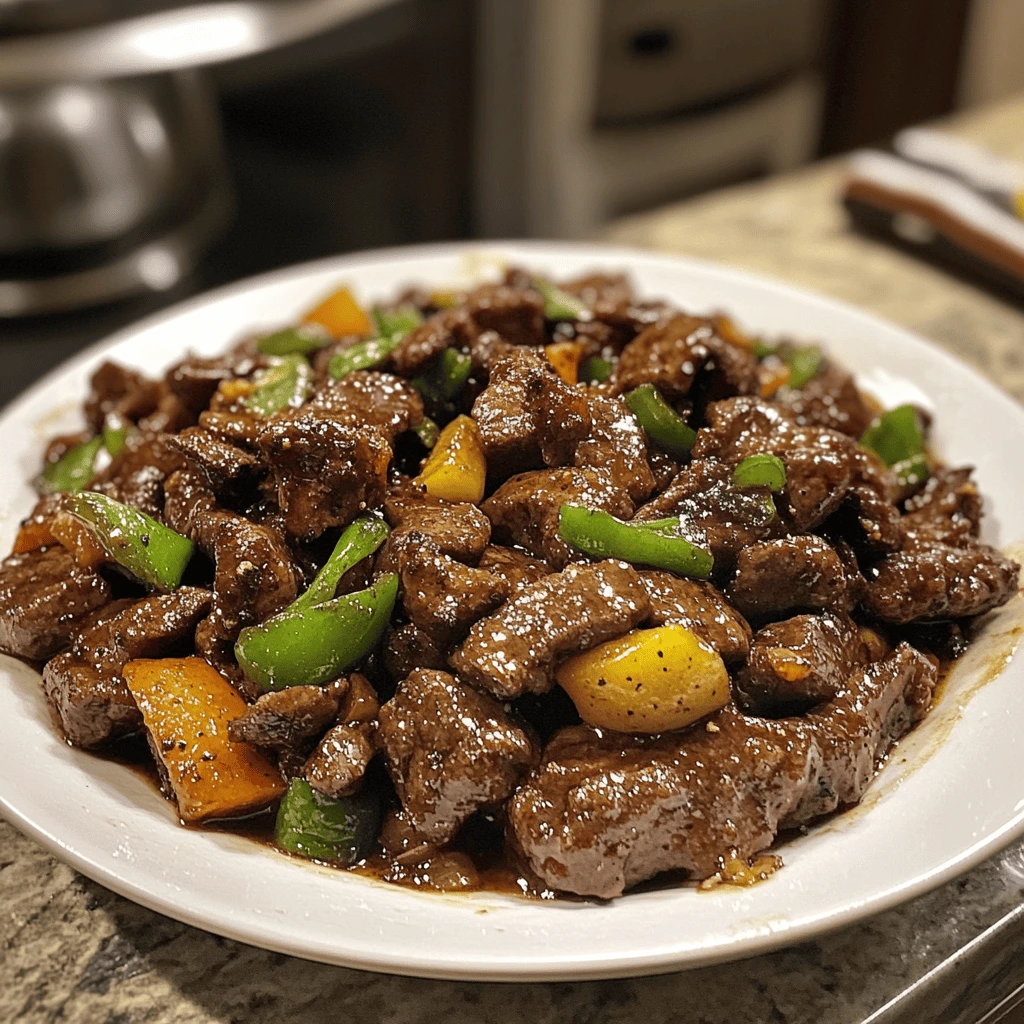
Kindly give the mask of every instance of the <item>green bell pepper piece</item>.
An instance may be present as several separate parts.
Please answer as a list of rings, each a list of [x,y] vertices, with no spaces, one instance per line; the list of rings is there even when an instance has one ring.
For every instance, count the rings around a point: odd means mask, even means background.
[[[277,690],[296,685],[314,685],[329,681],[362,659],[375,645],[389,621],[398,593],[398,576],[392,572],[379,578],[371,587],[312,606],[301,605],[295,611],[291,607],[258,625],[242,630],[235,646],[236,657],[245,674],[265,691]]]
[[[386,538],[390,530],[386,522],[377,516],[365,515],[358,518],[345,529],[339,538],[332,553],[307,590],[284,611],[291,612],[307,607],[317,606],[333,598],[339,582],[348,571],[379,548]]]
[[[103,444],[103,436],[98,436],[70,448],[60,459],[45,466],[36,481],[38,490],[45,494],[61,492],[71,493],[80,491],[89,484],[94,475],[96,458]]]
[[[437,404],[443,404],[452,400],[462,391],[472,372],[472,362],[469,356],[449,347],[429,364],[424,374],[415,378],[411,382],[426,398]]]
[[[787,476],[784,461],[771,453],[757,453],[742,460],[736,468],[733,475],[733,482],[738,488],[755,487],[767,487],[770,491],[779,492],[785,488]]]
[[[371,311],[371,317],[380,337],[396,337],[403,338],[423,323],[423,318],[419,311],[413,306],[404,306],[394,311],[387,311],[376,305]]]
[[[783,356],[784,362],[790,367],[790,376],[786,382],[786,386],[793,389],[800,389],[818,374],[822,368],[824,360],[821,350],[817,346],[795,347]]]
[[[676,458],[687,458],[696,437],[696,432],[670,407],[652,384],[644,384],[627,394],[624,399],[638,422],[654,441]]]
[[[602,383],[610,377],[613,367],[611,361],[593,355],[584,361],[580,369],[579,380],[590,383]]]
[[[109,413],[105,418],[102,433],[103,445],[111,458],[115,458],[125,447],[132,427],[131,423],[116,413]]]
[[[590,310],[584,302],[548,281],[541,279],[535,279],[534,286],[541,294],[544,300],[544,310],[545,318],[552,321],[564,321],[590,319]]]
[[[136,509],[118,502],[100,493],[84,491],[68,497],[66,507],[68,511],[91,528],[110,557],[143,582],[167,591],[176,590],[195,549],[191,541]]]
[[[309,363],[303,355],[295,353],[282,357],[279,363],[264,370],[257,379],[255,388],[243,401],[244,406],[258,415],[267,416],[283,408],[301,406],[308,396],[312,386],[312,375]]]
[[[258,339],[256,347],[259,352],[266,355],[280,357],[295,354],[308,355],[330,344],[332,339],[329,333],[319,325],[305,325],[283,329]]]
[[[861,446],[875,452],[893,471],[900,483],[907,487],[919,484],[930,476],[931,471],[925,448],[923,430],[919,413],[912,404],[904,404],[886,412],[872,422],[860,439]]]
[[[645,524],[626,523],[603,511],[564,503],[560,509],[559,536],[569,544],[595,558],[612,558],[668,570],[679,574],[703,579],[710,575],[714,564],[713,553],[690,542],[676,532],[681,527],[678,519],[661,520]]]
[[[320,861],[347,864],[353,864],[367,856],[375,848],[381,820],[382,810],[379,792],[366,787],[353,796],[333,799],[316,792],[305,779],[297,778],[292,780],[280,804],[275,825],[275,839],[278,847],[290,853]]]
[[[405,307],[395,312],[387,312],[375,306],[370,314],[379,335],[345,349],[330,360],[328,370],[331,377],[337,380],[354,371],[374,368],[382,363],[410,332],[422,323],[424,319],[414,307]]]
[[[424,447],[430,450],[434,448],[440,436],[440,428],[434,420],[428,417],[424,417],[422,421],[416,426],[411,429],[415,433]]]

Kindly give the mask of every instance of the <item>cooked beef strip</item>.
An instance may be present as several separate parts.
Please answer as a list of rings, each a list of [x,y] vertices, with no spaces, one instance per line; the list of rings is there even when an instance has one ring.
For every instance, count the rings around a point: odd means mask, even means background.
[[[747,656],[752,633],[751,628],[744,618],[712,584],[678,577],[671,573],[653,570],[642,570],[639,575],[650,600],[650,613],[646,625],[653,627],[669,624],[678,624],[690,630],[714,648],[727,663],[741,661]]]
[[[417,668],[447,669],[448,649],[438,643],[435,638],[425,633],[412,623],[407,623],[389,631],[384,643],[384,666],[391,679],[397,681],[402,679]]]
[[[337,722],[323,737],[304,765],[303,773],[312,788],[329,797],[337,798],[354,793],[360,786],[367,768],[375,753],[376,718],[380,709],[376,692],[366,678],[357,672],[350,676],[348,689],[342,698]]]
[[[241,410],[221,411],[207,410],[199,414],[198,425],[219,440],[254,451],[262,422],[260,417]]]
[[[714,329],[704,334],[702,344],[708,349],[708,355],[695,380],[691,395],[699,410],[704,408],[707,403],[717,401],[738,395],[758,395],[760,390],[759,365],[757,358],[746,348],[728,341],[721,337]]]
[[[451,839],[462,823],[479,807],[500,803],[509,797],[522,777],[537,763],[539,751],[530,736],[513,722],[497,700],[468,688],[447,673],[420,669],[410,674],[398,687],[394,697],[380,708],[377,736],[409,824],[427,842],[438,845]]]
[[[625,491],[634,503],[646,500],[655,488],[655,478],[648,461],[648,452],[644,433],[623,399],[602,394],[598,389],[592,388],[587,395],[590,418],[589,434],[576,446],[573,463],[578,467],[599,470],[605,472],[614,486]]]
[[[871,659],[868,648],[856,624],[846,614],[826,613],[821,615],[802,615],[770,624],[755,633],[746,662],[736,677],[735,686],[739,702],[745,709],[753,713],[774,715],[801,713],[815,705],[835,698],[856,669],[865,667]]]
[[[449,347],[460,348],[469,347],[477,336],[478,331],[467,309],[461,305],[450,309],[440,311],[431,316],[421,325],[410,332],[390,355],[390,362],[398,373],[411,377],[423,370],[429,362]]]
[[[159,522],[162,518],[165,499],[164,485],[165,475],[155,466],[149,466],[135,472],[121,483],[118,489],[118,500],[137,509]]]
[[[918,620],[957,618],[980,615],[1004,603],[1018,592],[1020,566],[989,545],[975,543],[960,547],[925,541],[908,541],[903,550],[889,555],[865,573],[867,582],[865,604],[872,614],[885,621],[900,624]]]
[[[708,318],[678,314],[666,320],[650,325],[623,349],[610,381],[617,393],[626,393],[643,384],[654,384],[668,401],[688,395],[699,372],[710,355],[710,350],[705,341],[715,333],[712,322]]]
[[[256,350],[255,339],[247,339],[240,342],[223,354],[213,357],[203,357],[191,354],[168,370],[164,378],[165,384],[180,400],[183,404],[197,415],[209,407],[221,382],[250,376],[255,370],[267,365],[267,359]]]
[[[521,473],[507,480],[481,507],[491,521],[494,539],[503,544],[516,545],[547,562],[556,569],[561,569],[574,560],[582,560],[585,556],[567,544],[558,534],[559,513],[562,503],[572,503],[606,511],[622,519],[631,518],[634,506],[626,493],[614,485],[608,475],[601,470],[566,468]]]
[[[738,552],[756,541],[777,534],[781,528],[778,517],[772,511],[771,495],[767,488],[736,488],[732,481],[732,468],[716,460],[702,459],[693,461],[682,469],[666,490],[638,510],[634,518],[638,523],[676,516],[681,519],[681,533],[693,543],[712,551],[717,571],[728,573]]]
[[[232,741],[249,743],[274,750],[309,750],[308,743],[321,735],[337,719],[340,701],[348,689],[348,680],[339,680],[337,684],[326,686],[296,686],[263,694],[238,718],[229,723],[229,735]]]
[[[502,578],[483,569],[473,568],[455,561],[443,554],[427,535],[412,531],[403,535],[392,549],[392,557],[400,578],[403,608],[412,623],[429,636],[441,647],[447,647],[463,638],[473,622],[492,611],[508,598],[509,586]]]
[[[810,530],[821,523],[839,507],[857,476],[859,450],[855,442],[846,435],[816,427],[797,425],[787,412],[760,399],[748,397],[738,397],[711,404],[706,411],[708,425],[699,430],[692,449],[693,459],[718,458],[732,469],[748,456],[765,452],[775,454],[785,462],[787,477],[784,493],[776,498],[780,513],[799,532]]]
[[[0,563],[0,651],[34,660],[45,660],[66,647],[86,617],[111,600],[110,586],[102,577],[77,565],[71,553],[61,545],[47,547],[9,556]]]
[[[982,512],[982,500],[971,477],[972,467],[938,469],[920,492],[907,500],[901,526],[911,541],[932,541],[957,546],[968,544],[978,536]]]
[[[577,446],[590,433],[591,417],[585,389],[565,385],[541,351],[528,348],[517,348],[492,366],[489,384],[473,403],[472,416],[479,428],[487,460],[489,476],[497,479],[542,466],[563,466],[571,463]]]
[[[51,659],[43,670],[44,693],[56,712],[68,741],[76,746],[95,747],[117,737],[136,731],[142,724],[141,715],[121,675],[124,666],[129,660],[164,656],[183,644],[190,644],[198,621],[209,610],[211,595],[206,591],[184,586],[172,594],[150,597],[132,604],[113,617],[79,634],[69,650]]]
[[[798,424],[822,427],[839,431],[858,440],[873,419],[873,414],[859,391],[851,374],[833,361],[826,360],[820,372],[798,390],[783,386],[773,395],[773,400],[788,409]]]
[[[443,554],[462,562],[475,562],[488,544],[492,527],[486,515],[475,505],[465,502],[450,502],[430,496],[412,484],[404,483],[391,489],[384,503],[384,514],[392,530],[381,551],[379,562],[380,571],[391,571],[395,563],[393,549],[403,536],[413,531],[429,536]]]
[[[110,361],[105,361],[95,370],[90,379],[90,392],[83,405],[83,411],[86,419],[95,432],[101,432],[107,414],[115,412],[135,422],[155,410],[161,396],[161,389],[158,383],[147,378],[140,372]]]
[[[408,381],[394,375],[373,371],[356,371],[319,389],[308,402],[306,409],[322,410],[327,419],[355,427],[374,427],[382,431],[390,442],[399,434],[420,423],[423,417],[423,403],[421,395]]]
[[[553,683],[552,672],[558,660],[624,634],[642,622],[650,613],[650,602],[640,577],[632,567],[617,561],[605,561],[595,564],[575,565],[522,589],[494,614],[475,623],[466,639],[450,658],[450,665],[469,683],[502,699],[511,699],[528,692],[544,693]]]
[[[510,595],[514,594],[524,587],[537,582],[552,572],[551,567],[541,560],[533,558],[517,550],[498,545],[488,545],[480,556],[479,567],[502,579],[508,584]]]
[[[731,706],[713,716],[714,732],[700,724],[685,731],[647,738],[575,728],[556,735],[546,750],[541,768],[520,787],[507,806],[514,839],[536,873],[551,887],[574,893],[609,898],[666,870],[685,869],[697,878],[710,877],[728,857],[750,858],[769,846],[780,828],[802,824],[843,804],[856,803],[871,780],[876,763],[892,743],[926,712],[937,677],[936,664],[903,643],[892,656],[852,675],[837,698],[806,717],[774,721],[746,716]]]
[[[163,484],[170,475],[185,464],[183,456],[170,445],[171,435],[163,433],[141,433],[130,438],[116,458],[95,476],[90,488],[103,492],[116,500],[131,504],[161,521],[163,511]]]
[[[800,535],[755,543],[741,550],[736,557],[736,574],[728,590],[729,600],[746,616],[760,619],[778,617],[796,610],[851,609],[857,589],[847,578],[842,559],[828,542],[814,535]]]
[[[181,453],[187,462],[206,474],[215,493],[236,493],[253,483],[260,468],[259,460],[250,451],[217,437],[209,431],[197,426],[188,428],[171,437],[168,443],[171,448]]]
[[[466,297],[466,309],[478,332],[494,331],[510,344],[518,346],[542,346],[548,340],[545,332],[544,301],[539,292],[532,288],[522,288],[500,284],[480,286]]]

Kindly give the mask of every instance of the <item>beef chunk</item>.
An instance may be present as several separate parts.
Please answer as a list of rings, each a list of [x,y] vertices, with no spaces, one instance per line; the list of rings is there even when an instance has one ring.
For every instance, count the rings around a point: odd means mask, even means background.
[[[421,394],[405,380],[390,374],[371,371],[355,371],[321,389],[310,399],[307,408],[324,413],[324,418],[354,427],[374,427],[383,432],[390,443],[399,434],[420,423],[423,417],[423,404]]]
[[[454,308],[440,311],[427,319],[423,324],[411,331],[391,353],[390,362],[401,375],[412,376],[424,369],[428,363],[447,348],[465,348],[470,346],[478,335],[478,331],[467,309],[461,305]]]
[[[736,560],[736,575],[729,589],[729,598],[743,614],[755,618],[776,617],[796,609],[824,609],[834,607],[848,609],[852,606],[851,595],[857,593],[852,581],[848,581],[842,559],[828,542],[814,535],[803,535],[756,543],[740,551]]]
[[[386,491],[388,466],[393,452],[386,435],[378,430],[338,422],[318,410],[305,407],[274,415],[260,433],[258,443],[260,453],[271,469],[275,496],[290,536],[306,539],[315,538],[331,527],[347,525],[362,509],[381,507]]]
[[[306,762],[303,773],[311,787],[329,797],[336,798],[352,794],[359,788],[366,770],[375,753],[376,717],[380,708],[376,692],[364,676],[355,673],[350,677],[348,691],[343,695],[337,723],[324,736]]]
[[[183,456],[170,445],[171,435],[163,433],[141,433],[130,438],[124,448],[110,464],[96,475],[92,487],[115,499],[134,506],[158,519],[162,518],[164,494],[163,489],[166,479],[185,464]]]
[[[197,622],[209,609],[211,597],[207,591],[185,587],[171,594],[151,597],[130,605],[118,614],[79,634],[69,650],[51,659],[43,670],[43,691],[58,715],[67,740],[75,746],[94,747],[137,730],[142,724],[141,715],[121,675],[122,668],[129,660],[165,656],[186,643],[190,646]]]
[[[389,676],[394,680],[401,680],[416,668],[446,669],[447,665],[447,650],[432,637],[411,623],[406,623],[388,633],[384,646],[384,663]]]
[[[236,493],[254,481],[259,469],[259,460],[250,452],[228,441],[223,440],[207,430],[197,426],[188,428],[170,438],[169,445],[181,454],[189,464],[203,471],[208,478],[215,493]]]
[[[967,545],[978,536],[982,511],[982,500],[971,477],[972,471],[970,467],[938,469],[921,491],[906,501],[906,513],[902,520],[902,527],[910,540],[919,542],[932,541],[956,546]]]
[[[199,416],[199,426],[219,440],[251,451],[255,448],[262,421],[260,417],[240,410],[228,411],[204,411]]]
[[[856,802],[870,783],[878,757],[927,710],[937,675],[935,664],[904,643],[889,658],[853,675],[835,699],[806,717],[774,721],[748,717],[729,706],[714,717],[715,732],[701,726],[656,737],[640,737],[576,728],[557,735],[546,748],[542,767],[523,784],[507,806],[514,839],[536,873],[550,886],[565,891],[608,898],[664,871],[683,868],[699,879],[715,874],[723,857],[750,858],[770,845],[780,827],[802,824],[843,804]]]
[[[816,427],[799,426],[780,408],[755,398],[739,397],[711,404],[707,411],[708,426],[699,431],[692,450],[693,459],[718,458],[732,468],[749,455],[767,451],[780,457],[786,465],[787,481],[784,494],[776,499],[781,513],[800,532],[812,529],[821,523],[839,507],[857,476],[858,450],[856,443],[846,435]]]
[[[560,659],[626,633],[650,615],[650,602],[642,582],[635,570],[621,562],[605,561],[591,565],[574,565],[521,590],[496,613],[474,624],[465,642],[453,653],[449,663],[464,680],[505,700],[530,692],[543,693],[552,686],[552,670]]]
[[[410,485],[394,489],[386,498],[384,508],[385,517],[393,529],[380,556],[381,571],[390,571],[394,564],[394,558],[390,551],[404,535],[414,531],[429,537],[442,553],[462,562],[476,562],[490,539],[491,525],[486,515],[472,503],[446,501],[433,497]]]
[[[726,571],[731,567],[737,553],[746,546],[778,532],[780,528],[768,488],[736,488],[732,481],[732,468],[715,460],[703,459],[691,461],[659,496],[638,510],[634,518],[638,522],[651,521],[673,516],[680,517],[682,534],[693,543],[711,550],[718,570]]]
[[[426,535],[413,531],[404,535],[392,551],[401,583],[403,607],[411,622],[428,635],[440,646],[447,647],[463,637],[473,622],[492,611],[508,598],[509,588],[503,579],[485,570],[466,566],[442,554]]]
[[[739,395],[758,395],[760,388],[758,359],[746,348],[728,341],[720,336],[715,330],[704,336],[703,343],[708,350],[708,356],[698,375],[691,397],[701,408],[707,403]]]
[[[517,550],[497,545],[489,545],[482,554],[479,561],[479,567],[504,580],[508,586],[510,594],[514,594],[524,587],[537,582],[550,574],[552,570],[545,562],[531,557]]]
[[[772,399],[786,408],[799,425],[816,426],[838,431],[858,440],[873,419],[872,412],[857,388],[853,376],[836,363],[826,360],[820,372],[800,389],[781,387]]]
[[[327,686],[297,686],[264,694],[239,717],[229,723],[229,735],[234,742],[245,742],[275,750],[308,750],[308,743],[322,734],[337,717],[340,699],[347,690],[347,680],[341,687]]]
[[[202,357],[191,354],[167,371],[164,380],[166,386],[195,416],[209,407],[220,384],[236,378],[247,377],[257,369],[267,365],[267,360],[256,350],[254,339],[242,341],[224,354],[214,357]]]
[[[69,551],[58,545],[8,556],[0,565],[0,648],[7,653],[34,660],[47,659],[65,647],[89,614],[107,603],[111,597],[109,584],[94,572],[79,567]]]
[[[583,559],[583,555],[567,544],[558,534],[559,513],[562,503],[572,503],[603,510],[626,520],[633,514],[633,505],[626,493],[613,485],[607,474],[602,471],[590,469],[551,469],[518,474],[504,483],[481,507],[492,523],[494,538],[501,543],[516,545],[545,560],[554,568],[564,568],[570,561]]]
[[[834,698],[854,672],[868,664],[869,651],[855,623],[844,614],[802,615],[768,625],[755,634],[746,663],[737,678],[736,685],[742,705],[751,712],[775,715],[800,713],[817,704]]]
[[[472,416],[479,427],[490,474],[500,479],[512,474],[541,466],[563,466],[571,463],[578,443],[589,435],[591,424],[590,412],[584,390],[566,385],[542,353],[533,349],[519,348],[493,365],[489,384],[473,403]]]
[[[416,670],[400,684],[394,697],[380,709],[378,739],[409,824],[427,842],[439,845],[452,838],[462,823],[478,808],[503,802],[530,768],[537,762],[538,752],[528,733],[513,723],[500,704],[492,698],[469,689],[444,672]]]
[[[612,383],[617,393],[624,393],[644,384],[653,384],[669,401],[688,395],[699,372],[708,358],[711,351],[705,343],[714,333],[712,322],[706,318],[679,314],[667,320],[653,324],[641,332],[622,352],[612,377]]]
[[[504,284],[480,286],[466,297],[466,310],[478,332],[494,331],[510,344],[518,346],[543,346],[548,339],[545,332],[544,301],[539,292],[532,288],[513,287]]]
[[[110,413],[115,412],[127,419],[136,422],[156,409],[162,392],[159,383],[149,380],[139,372],[107,360],[99,366],[90,379],[90,392],[83,406],[85,418],[96,433],[101,432],[106,416]]]
[[[594,388],[587,396],[591,423],[589,435],[577,445],[573,461],[577,467],[600,470],[606,474],[614,486],[626,492],[633,502],[640,502],[649,497],[655,486],[655,478],[648,461],[647,445],[643,432],[623,399],[603,395]]]
[[[917,620],[956,618],[979,615],[1003,604],[1017,593],[1020,566],[990,546],[976,543],[963,547],[953,547],[944,543],[908,542],[903,550],[889,555],[866,573],[867,583],[866,606],[872,614],[885,621],[902,624]]]
[[[716,650],[726,662],[742,661],[747,656],[752,632],[749,625],[740,613],[729,605],[722,594],[710,583],[681,578],[667,572],[645,570],[639,573],[650,600],[650,613],[647,625],[678,624],[690,630]]]

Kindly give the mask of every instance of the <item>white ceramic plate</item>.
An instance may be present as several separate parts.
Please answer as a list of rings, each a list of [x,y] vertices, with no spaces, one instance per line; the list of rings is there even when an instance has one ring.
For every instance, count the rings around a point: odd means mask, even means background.
[[[540,903],[486,893],[458,897],[422,894],[298,862],[229,834],[194,832],[177,826],[170,806],[129,770],[64,746],[51,726],[36,673],[13,659],[0,659],[0,804],[8,819],[84,874],[146,906],[219,934],[299,956],[367,969],[436,977],[509,980],[590,978],[659,972],[763,952],[857,920],[924,892],[973,866],[1024,831],[1019,722],[1024,719],[1024,669],[1011,658],[1024,624],[1024,599],[1018,597],[999,614],[953,675],[937,709],[899,748],[860,806],[784,847],[785,867],[768,881],[745,890],[725,887],[703,894],[687,888],[630,895],[609,903]],[[34,500],[26,482],[37,467],[45,436],[74,421],[91,369],[109,356],[155,373],[191,349],[213,354],[250,329],[285,324],[341,281],[367,300],[386,297],[404,283],[456,284],[507,258],[560,277],[596,268],[628,269],[645,295],[669,298],[691,310],[727,309],[749,327],[823,341],[832,352],[891,400],[920,393],[935,410],[937,447],[951,462],[973,462],[987,504],[986,536],[1006,547],[1024,539],[1024,478],[1019,470],[1024,434],[1024,410],[962,364],[907,332],[836,302],[733,270],[624,250],[553,244],[495,244],[484,247],[434,246],[327,260],[271,274],[200,297],[127,329],[48,376],[0,416],[1,550],[9,551],[18,523]]]

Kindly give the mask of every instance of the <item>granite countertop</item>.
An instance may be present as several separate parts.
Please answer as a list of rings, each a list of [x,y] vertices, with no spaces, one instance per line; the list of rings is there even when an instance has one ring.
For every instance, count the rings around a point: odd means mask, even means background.
[[[1024,891],[1024,852],[1018,846],[961,879],[907,906],[812,943],[735,964],[656,978],[592,983],[509,986],[402,979],[309,963],[215,937],[134,905],[78,874],[0,821],[0,1021],[100,1024],[228,1024],[278,1024],[285,1020],[425,1023],[438,1020],[497,1023],[514,1017],[537,1024],[645,1022],[652,1024],[734,1024],[739,1021],[858,1023],[1021,902]],[[1024,401],[1024,311],[891,248],[851,233],[836,198],[844,171],[832,162],[763,183],[731,189],[614,224],[605,239],[711,259],[759,271],[837,296],[910,327],[960,355]],[[953,129],[1002,153],[1024,159],[1024,98],[952,121]]]

